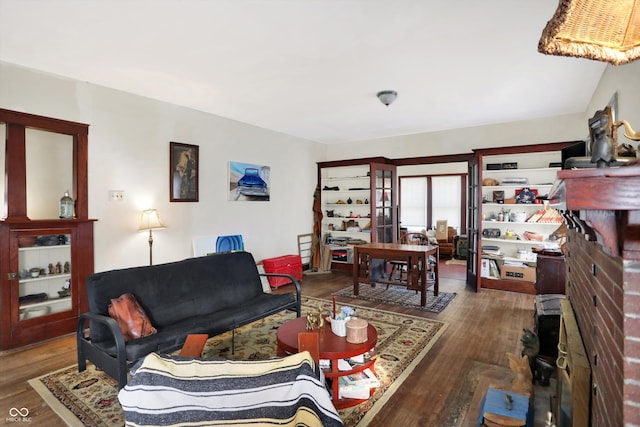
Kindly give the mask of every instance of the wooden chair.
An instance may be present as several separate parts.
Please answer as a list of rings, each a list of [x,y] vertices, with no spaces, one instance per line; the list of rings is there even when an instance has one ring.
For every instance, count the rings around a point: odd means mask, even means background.
[[[418,232],[406,232],[401,235],[398,242],[401,244],[422,245],[429,245],[429,240],[428,236],[424,233]],[[402,277],[407,270],[407,263],[404,261],[389,261],[392,266],[390,275],[390,279],[394,279],[394,275],[398,275],[398,281],[402,283],[406,280]],[[387,283],[387,290],[389,286]]]

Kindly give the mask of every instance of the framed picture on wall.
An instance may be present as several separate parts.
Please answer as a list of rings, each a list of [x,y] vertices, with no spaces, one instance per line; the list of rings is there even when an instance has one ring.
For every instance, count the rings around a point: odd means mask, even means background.
[[[170,142],[170,202],[197,202],[199,199],[198,185],[199,179],[199,158],[198,160],[199,148],[197,145],[192,145],[174,142]]]
[[[270,166],[231,161],[229,163],[228,196],[228,201],[270,201]]]

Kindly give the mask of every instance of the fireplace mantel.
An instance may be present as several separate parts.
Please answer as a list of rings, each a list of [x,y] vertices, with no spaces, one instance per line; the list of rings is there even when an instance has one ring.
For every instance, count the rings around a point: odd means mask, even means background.
[[[549,197],[556,202],[565,204],[568,211],[574,212],[579,211],[583,212],[582,219],[586,220],[602,237],[604,246],[608,248],[613,257],[622,254],[625,259],[640,261],[640,166],[629,166],[629,167],[564,170],[558,172],[558,179]]]

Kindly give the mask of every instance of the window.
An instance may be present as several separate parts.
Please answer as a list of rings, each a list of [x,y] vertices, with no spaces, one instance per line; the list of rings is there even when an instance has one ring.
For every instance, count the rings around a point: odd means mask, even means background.
[[[411,231],[419,231],[427,228],[428,221],[427,214],[427,181],[424,177],[414,178],[408,177],[400,179],[400,195],[406,195],[406,197],[401,196],[401,225]]]
[[[407,176],[399,178],[399,199],[401,227],[405,228],[410,231],[418,231],[432,228],[438,220],[447,220],[449,226],[454,227],[458,234],[464,234],[466,230],[466,175],[462,174],[449,175]]]

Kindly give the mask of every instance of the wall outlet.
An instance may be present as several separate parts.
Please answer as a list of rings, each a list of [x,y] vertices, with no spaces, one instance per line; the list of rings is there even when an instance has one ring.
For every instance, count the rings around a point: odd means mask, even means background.
[[[109,192],[109,200],[112,201],[124,201],[124,191],[118,190],[112,190],[110,191]]]

